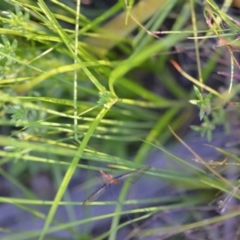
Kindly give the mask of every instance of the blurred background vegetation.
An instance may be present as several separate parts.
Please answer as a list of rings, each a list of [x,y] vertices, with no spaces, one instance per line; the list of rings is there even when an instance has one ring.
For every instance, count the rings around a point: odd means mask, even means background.
[[[190,132],[195,131],[209,142],[214,138],[214,130],[220,126],[222,135],[230,133],[232,128],[238,131],[238,82],[240,78],[237,52],[239,48],[239,9],[229,1],[160,0],[136,1],[93,0],[77,1],[64,0],[60,1],[5,0],[0,3],[0,85],[1,129],[0,144],[2,185],[0,189],[3,203],[11,201],[15,205],[21,204],[15,198],[20,197],[26,200],[33,199],[54,199],[52,207],[46,217],[46,223],[42,229],[40,238],[44,237],[51,222],[61,198],[68,192],[68,185],[90,170],[96,171],[111,164],[120,165],[128,169],[133,169],[143,165],[149,154],[155,147],[151,143],[163,146],[174,141],[169,126],[183,138]]]

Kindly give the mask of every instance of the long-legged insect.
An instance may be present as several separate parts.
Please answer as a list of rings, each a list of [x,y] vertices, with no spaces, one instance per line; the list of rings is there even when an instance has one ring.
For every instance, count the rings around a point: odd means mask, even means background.
[[[152,167],[150,166],[145,166],[147,167],[140,168],[130,172],[114,177],[112,175],[104,173],[101,169],[100,172],[105,182],[102,186],[101,186],[88,197],[83,203],[83,205],[87,205],[91,203],[93,201],[97,200],[105,191],[111,184],[120,184],[119,180],[123,180],[130,177],[139,177],[145,172]]]

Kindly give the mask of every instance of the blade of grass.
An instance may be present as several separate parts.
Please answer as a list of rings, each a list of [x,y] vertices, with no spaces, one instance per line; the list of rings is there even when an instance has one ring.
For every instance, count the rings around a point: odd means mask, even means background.
[[[210,166],[195,152],[177,135],[171,128],[169,125],[169,128],[173,135],[187,148],[200,163],[201,163],[211,172],[221,180],[223,181],[221,182],[224,182],[229,186],[233,187],[233,184],[225,178],[224,178]]]
[[[87,144],[96,128],[101,121],[101,120],[105,115],[111,107],[117,100],[117,99],[112,98],[114,99],[108,99],[108,102],[106,103],[104,108],[102,108],[95,120],[92,122],[84,138],[83,139],[81,144],[77,150],[75,155],[65,175],[54,199],[54,203],[51,207],[49,212],[45,223],[40,235],[39,240],[42,240],[46,234],[55,214],[59,203],[61,200],[65,192],[69,182],[71,179],[73,175],[78,163],[82,157],[82,155]]]

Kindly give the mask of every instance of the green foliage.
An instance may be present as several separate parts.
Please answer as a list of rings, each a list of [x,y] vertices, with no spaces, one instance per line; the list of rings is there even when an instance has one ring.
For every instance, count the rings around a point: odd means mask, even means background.
[[[7,37],[3,35],[1,35],[1,37],[3,44],[0,44],[0,51],[5,54],[1,56],[0,60],[4,59],[7,56],[11,57],[8,60],[8,64],[10,64],[14,63],[13,59],[17,57],[16,56],[15,52],[17,49],[17,44],[18,44],[16,39],[13,40],[12,45],[11,44]]]
[[[229,132],[230,130],[230,125],[228,121],[227,120],[227,116],[226,111],[224,108],[220,107],[214,107],[212,101],[212,94],[210,93],[205,95],[200,92],[198,88],[194,85],[194,91],[198,99],[196,100],[190,100],[189,102],[194,105],[198,106],[200,110],[199,116],[202,123],[200,126],[196,126],[192,125],[191,128],[192,129],[198,132],[200,132],[201,136],[206,136],[207,140],[211,142],[213,136],[213,132],[216,127],[219,126],[224,126],[225,132]]]
[[[42,229],[34,232],[15,233],[10,230],[8,239],[31,239],[35,238],[46,239],[49,232],[63,229],[79,237],[72,228],[77,225],[85,224],[95,220],[91,216],[78,222],[71,206],[75,203],[65,197],[68,193],[68,185],[72,178],[86,169],[96,171],[100,168],[109,171],[108,165],[125,170],[138,168],[143,165],[150,152],[157,147],[151,143],[160,139],[162,146],[172,138],[168,126],[178,130],[196,116],[191,104],[196,105],[199,109],[199,115],[202,125],[190,127],[211,141],[216,126],[223,125],[227,131],[230,126],[227,113],[222,106],[237,96],[239,90],[236,86],[229,94],[210,88],[205,81],[215,73],[222,56],[211,51],[203,68],[199,50],[210,36],[210,32],[206,29],[204,16],[195,14],[193,1],[164,1],[149,0],[145,5],[136,1],[118,1],[113,7],[94,11],[88,7],[81,5],[81,11],[78,11],[80,0],[74,8],[70,8],[70,1],[16,0],[8,0],[9,7],[0,13],[0,32],[1,36],[0,49],[0,123],[5,132],[0,137],[2,164],[6,164],[8,170],[0,169],[0,173],[14,186],[10,198],[1,197],[1,203],[11,203],[32,213],[37,218],[42,218],[46,221]],[[161,146],[161,151],[165,152],[174,161],[188,169],[189,177],[174,169],[150,169],[146,177],[152,177],[169,182],[175,189],[180,186],[182,197],[176,205],[176,197],[159,196],[155,199],[124,201],[130,187],[128,183],[123,184],[119,199],[120,203],[140,205],[146,203],[154,207],[134,209],[126,212],[133,213],[143,212],[143,216],[125,224],[131,224],[150,217],[161,211],[172,211],[183,208],[192,207],[212,199],[212,194],[205,194],[206,189],[216,189],[226,192],[230,192],[223,179],[179,158]],[[39,198],[20,180],[22,176],[36,175],[42,172],[52,175],[54,185],[58,187],[53,201],[46,202]],[[184,51],[192,48],[196,50],[195,54],[199,79],[183,71],[190,66],[182,61],[181,66],[173,65],[179,73],[177,77],[170,62],[174,48],[178,52],[178,47]],[[116,208],[112,215],[112,227],[97,239],[115,239],[119,227],[119,218],[124,213],[123,205],[113,202]],[[221,15],[235,33],[238,28],[227,17],[225,13],[209,0],[203,10],[206,18],[214,13],[211,20],[216,20],[214,16]],[[54,217],[60,204],[65,204],[71,221],[68,225],[56,223]],[[32,204],[51,207],[47,215],[32,209]],[[189,198],[183,190],[200,189],[205,193]],[[182,77],[194,83],[193,92],[182,85]],[[220,32],[224,36],[225,30],[218,24],[213,31],[216,38]],[[22,192],[21,199],[16,197],[15,187]],[[198,33],[205,37],[201,44],[198,38]],[[184,224],[178,228],[180,233],[185,231]],[[205,227],[205,219],[201,219],[199,225]],[[164,206],[156,206],[160,202],[168,203]],[[102,219],[110,217],[103,214]],[[194,36],[194,41],[190,42],[191,38],[187,39]],[[168,31],[157,32],[167,28]],[[132,160],[127,160],[131,154]],[[169,233],[175,229],[168,229]],[[83,188],[88,186],[88,181]]]
[[[18,122],[20,126],[22,121],[26,121],[28,120],[27,115],[28,113],[24,107],[19,105],[14,105],[16,106],[11,106],[7,108],[8,107],[4,107],[7,114],[11,114],[11,120],[10,122],[17,124],[14,126],[18,126]]]
[[[204,115],[209,115],[211,112],[211,102],[212,94],[210,93],[205,96],[202,94],[196,86],[193,86],[194,90],[195,93],[198,99],[199,100],[190,100],[189,102],[193,104],[198,106],[200,108],[200,112],[199,114],[200,120],[204,120],[202,119],[206,116]]]
[[[2,11],[1,14],[6,18],[2,18],[3,28],[7,29],[11,29],[15,30],[20,31],[24,34],[26,32],[25,28],[29,21],[30,16],[29,13],[21,9],[22,8],[18,5],[14,5],[15,11],[15,13],[8,11]]]

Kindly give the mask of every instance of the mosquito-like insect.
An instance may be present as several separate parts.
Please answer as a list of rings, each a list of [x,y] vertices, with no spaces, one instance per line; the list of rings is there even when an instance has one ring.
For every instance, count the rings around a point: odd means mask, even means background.
[[[124,174],[114,177],[112,175],[104,173],[101,169],[100,172],[105,182],[102,186],[101,186],[88,197],[83,203],[83,205],[87,205],[91,203],[93,201],[97,200],[105,191],[111,184],[120,184],[119,180],[123,180],[130,177],[139,177],[150,168],[150,166],[146,166]]]

